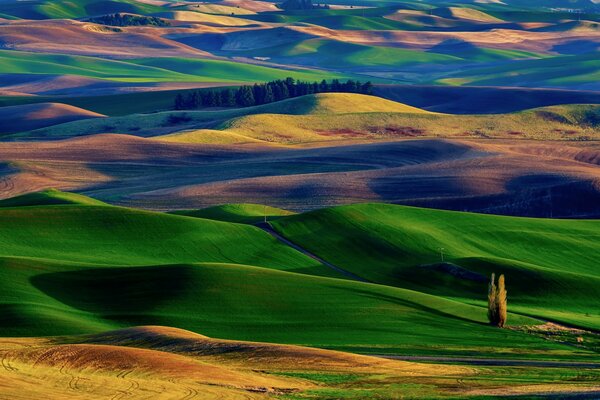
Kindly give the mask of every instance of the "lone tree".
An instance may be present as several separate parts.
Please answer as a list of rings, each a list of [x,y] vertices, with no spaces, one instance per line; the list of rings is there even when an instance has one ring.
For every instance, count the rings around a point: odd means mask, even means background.
[[[492,273],[490,282],[488,286],[488,319],[490,324],[494,325],[497,320],[496,292],[497,291],[495,283],[495,275],[496,274]]]
[[[500,275],[498,279],[498,284],[495,283],[495,274],[492,273],[490,282],[488,288],[488,319],[490,324],[501,328],[505,325],[507,318],[507,292],[505,286],[505,280],[504,275]]]
[[[507,319],[507,292],[505,286],[505,280],[504,275],[500,275],[498,282],[496,301],[498,309],[497,322],[497,326],[502,328],[505,324]]]

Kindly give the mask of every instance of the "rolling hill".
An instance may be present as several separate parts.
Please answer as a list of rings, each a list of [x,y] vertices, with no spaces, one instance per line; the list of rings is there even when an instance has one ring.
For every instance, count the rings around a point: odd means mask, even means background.
[[[485,281],[458,296],[453,292],[430,294],[403,288],[322,277],[327,276],[340,277],[338,273],[278,241],[253,226],[98,205],[76,198],[79,204],[33,205],[33,201],[14,200],[13,207],[0,208],[2,251],[0,272],[3,332],[10,336],[91,333],[134,325],[163,324],[205,333],[215,337],[299,344],[367,352],[407,352],[415,354],[464,354],[465,347],[505,356],[515,355],[527,348],[533,357],[571,357],[563,346],[517,331],[495,329],[485,323],[485,308],[480,305],[485,295]],[[315,215],[350,211],[352,216],[364,209],[391,209],[422,214],[423,210],[371,204],[280,218],[274,225],[295,241],[302,242],[292,232],[296,221],[309,220]],[[372,235],[369,240],[357,234],[355,238],[366,246],[389,246],[387,241]],[[509,323],[536,325],[538,320],[511,314]],[[584,232],[586,224],[573,222],[563,229],[567,232]],[[332,230],[320,243],[336,241],[335,222],[327,221]],[[421,254],[429,252],[433,258],[436,251],[416,235],[415,243],[423,243]],[[355,243],[342,251],[345,255],[356,254],[363,247]],[[588,306],[582,295],[563,307],[578,303],[580,312]],[[381,258],[378,270],[385,276],[389,258]],[[453,222],[466,229],[469,225],[462,214]],[[589,280],[594,272],[583,266],[572,274],[587,272]],[[517,307],[517,296],[513,308],[521,312],[534,304]],[[48,196],[38,195],[39,204],[48,204]],[[565,253],[556,257],[557,262],[572,255]],[[581,351],[577,357],[584,358],[592,355]],[[497,217],[509,225],[514,220]],[[516,297],[518,286],[512,285]]]
[[[597,261],[600,247],[600,4],[592,0],[463,0],[338,0],[330,2],[291,1],[284,5],[260,0],[0,0],[0,399],[186,399],[293,400],[557,398],[596,398],[600,396],[600,274]],[[489,323],[489,279],[493,274],[505,276],[509,298],[505,325]]]
[[[585,54],[548,58],[537,60],[525,60],[504,66],[486,68],[455,74],[451,77],[441,79],[438,83],[449,84],[487,86],[515,86],[574,88],[592,90],[597,90],[598,73],[600,62],[597,51]],[[573,67],[565,70],[563,65],[570,65]]]
[[[10,139],[57,139],[101,133],[127,133],[150,137],[156,136],[161,140],[184,143],[236,144],[251,143],[258,141],[288,145],[339,140],[390,140],[409,137],[480,137],[579,140],[587,140],[597,134],[596,115],[599,107],[595,105],[569,105],[535,109],[509,114],[485,115],[458,115],[434,113],[404,104],[367,95],[336,93],[323,93],[316,95],[309,95],[254,107],[208,111],[174,111],[106,118],[101,120],[78,121],[11,135]]]
[[[57,103],[38,103],[34,104],[30,104],[0,108],[0,118],[3,122],[0,132],[2,134],[19,132],[36,129],[68,122],[92,118],[101,118],[106,116],[101,114],[69,105]]]
[[[392,205],[356,205],[318,211],[280,219],[272,223],[277,230],[292,241],[308,249],[328,261],[375,282],[404,287],[463,300],[474,297],[491,272],[506,274],[510,288],[512,309],[527,314],[593,329],[600,328],[600,316],[593,311],[598,300],[595,293],[600,281],[593,256],[598,250],[599,221],[524,219],[412,208]]]
[[[39,0],[28,2],[23,2],[16,0],[3,1],[0,5],[0,13],[8,15],[16,18],[37,20],[42,19],[69,18],[74,19],[83,17],[121,12],[140,14],[161,12],[164,8],[136,0],[83,0],[75,2],[64,0],[55,1],[45,0]]]
[[[265,81],[275,78],[285,78],[291,75],[298,79],[315,81],[325,78],[329,79],[344,76],[339,74],[307,70],[285,71],[267,67],[220,60],[173,58],[165,57],[157,59],[139,59],[120,61],[94,57],[22,52],[0,50],[0,73],[49,74],[71,75],[105,79],[114,81],[137,82],[181,81],[188,82],[242,82]]]
[[[281,217],[295,214],[292,212],[278,208],[254,204],[229,204],[225,205],[217,206],[196,210],[183,210],[173,211],[172,213],[178,215],[216,220],[230,222],[253,224],[261,222],[266,218],[270,221]],[[0,206],[2,204],[0,200]]]

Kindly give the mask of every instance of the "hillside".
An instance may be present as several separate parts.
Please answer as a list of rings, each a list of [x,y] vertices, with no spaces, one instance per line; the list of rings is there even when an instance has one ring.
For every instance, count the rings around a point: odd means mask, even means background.
[[[325,2],[303,0],[0,0],[0,400],[62,399],[163,400],[388,400],[595,399],[600,398],[600,114],[600,0],[340,0]]]
[[[105,206],[83,205],[49,205],[0,208],[1,223],[0,237],[3,243],[0,299],[6,312],[0,322],[5,333],[12,336],[39,336],[97,332],[140,324],[164,324],[223,338],[300,344],[364,352],[408,352],[414,354],[465,354],[464,345],[498,355],[514,356],[526,348],[536,357],[570,357],[564,346],[516,331],[502,331],[487,325],[481,301],[485,296],[485,282],[460,293],[439,291],[434,295],[403,288],[312,275],[340,276],[336,272],[274,239],[264,232],[251,226]],[[274,225],[295,241],[302,243],[292,232],[296,221],[308,221],[316,215],[349,211],[354,215],[364,209],[387,209],[395,206],[374,205],[335,209],[282,218]],[[567,282],[581,294],[556,310],[574,313],[573,305],[593,313],[589,308],[594,296],[575,277],[586,273],[588,288],[594,272],[583,266]],[[366,246],[379,249],[387,243],[376,236],[364,237],[346,227],[360,242],[344,248],[341,254],[354,257]],[[319,241],[337,252],[342,247],[331,244],[336,239],[334,219],[325,223],[331,230]],[[536,325],[539,321],[510,313],[509,320],[512,325]],[[564,232],[583,232],[588,223],[565,222]],[[385,277],[389,256],[378,250],[381,257],[378,264],[370,262]],[[413,239],[424,249],[414,257],[432,251],[428,242],[417,236]],[[522,312],[535,303],[518,305],[519,297],[514,297],[511,309]],[[471,225],[457,214],[454,223],[465,230]],[[556,268],[554,272],[541,276],[545,285],[548,277],[564,274]],[[397,208],[406,213],[424,213],[421,209]],[[514,281],[511,291],[516,296],[520,287]],[[458,251],[448,248],[448,256],[455,258]],[[554,262],[573,256],[564,252]],[[592,355],[583,351],[577,356],[584,359]],[[510,225],[513,219],[497,218]],[[279,329],[283,326],[294,326],[294,329]],[[516,272],[504,270],[509,277]],[[381,228],[385,229],[384,221],[378,221]],[[61,220],[60,226],[49,222]],[[444,229],[443,221],[437,229]]]
[[[89,205],[96,206],[107,205],[102,202],[89,197],[73,193],[63,192],[53,189],[49,189],[43,191],[30,193],[6,199],[0,200],[0,208],[7,207],[45,206],[54,205]]]
[[[201,218],[230,222],[252,224],[263,222],[266,217],[270,221],[285,216],[292,215],[293,212],[273,207],[264,206],[256,204],[228,204],[224,205],[195,210],[185,210],[173,211],[172,214]],[[0,205],[2,204],[0,200]]]
[[[595,293],[600,281],[593,254],[598,253],[599,221],[526,219],[462,213],[377,204],[326,209],[276,220],[272,224],[281,233],[293,242],[306,248],[330,262],[374,282],[409,288],[472,303],[492,272],[506,274],[510,288],[512,309],[522,313],[594,329],[600,328],[600,316],[593,310],[598,299]]]
[[[326,93],[315,95],[309,95],[259,106],[211,111],[174,111],[106,118],[98,121],[89,120],[72,122],[12,135],[13,139],[57,139],[101,133],[131,133],[142,136],[158,136],[160,140],[187,143],[234,144],[260,141],[269,143],[294,144],[340,140],[390,140],[408,137],[453,137],[553,139],[566,140],[588,140],[596,136],[598,129],[595,118],[599,107],[595,105],[569,105],[529,110],[514,113],[487,115],[473,115],[439,114],[377,97],[346,93]]]
[[[34,258],[73,263],[85,263],[103,265],[150,265],[201,262],[231,262],[300,271],[304,268],[330,276],[330,271],[304,256],[281,245],[275,240],[257,228],[237,224],[106,206],[97,206],[93,200],[85,201],[75,196],[79,203],[68,205],[45,205],[33,207],[2,208],[0,218],[4,221],[0,230],[4,245],[1,256]],[[29,205],[34,194],[26,198],[17,198],[4,203]],[[42,193],[35,196],[42,199],[39,204],[57,204]],[[152,233],[139,237],[138,232],[145,230]],[[68,195],[61,196],[54,194],[54,198],[61,197],[69,199]],[[233,243],[230,237],[236,237],[239,242]],[[60,225],[51,222],[60,219]],[[62,238],[60,242],[55,241],[56,236]]]
[[[35,104],[31,104],[8,107],[0,107],[0,118],[2,121],[1,134],[20,132],[47,127],[73,121],[92,118],[101,118],[106,116],[101,114],[72,106],[58,103],[39,103]]]

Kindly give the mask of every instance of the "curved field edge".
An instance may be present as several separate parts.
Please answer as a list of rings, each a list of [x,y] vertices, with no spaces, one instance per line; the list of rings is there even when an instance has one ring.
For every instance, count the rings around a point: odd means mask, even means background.
[[[313,276],[338,274],[308,257],[278,242],[260,229],[247,225],[106,206],[61,204],[0,208],[2,248],[0,295],[3,310],[0,322],[6,335],[49,335],[92,332],[140,324],[160,324],[184,328],[218,337],[302,344],[356,351],[425,354],[464,354],[477,349],[505,355],[517,355],[526,347],[534,357],[569,357],[569,348],[514,331],[498,330],[487,325],[484,306],[485,282],[454,293],[425,293],[410,289]],[[540,321],[511,314],[509,320],[512,325],[537,325]],[[344,251],[349,254],[362,248],[355,244]],[[283,222],[304,216],[281,217]],[[491,344],[501,337],[503,345]],[[329,241],[317,230],[324,244]],[[365,240],[364,245],[373,245],[372,241]],[[335,213],[346,208],[328,210]],[[584,308],[588,300],[579,303]],[[381,266],[382,275],[388,270]]]
[[[506,274],[511,309],[526,314],[595,330],[600,329],[600,317],[595,306],[599,300],[597,289],[600,283],[595,256],[600,250],[600,220],[559,220],[506,217],[454,212],[381,204],[363,204],[324,209],[279,219],[271,223],[279,233],[325,260],[371,281],[388,285],[400,286],[480,305],[484,305],[486,280],[492,272]]]
[[[167,111],[150,114],[134,114],[126,116],[76,121],[12,135],[5,135],[6,139],[23,140],[62,139],[78,136],[112,132],[148,137],[158,140],[177,143],[232,144],[258,143],[267,144],[296,144],[348,140],[396,140],[409,137],[451,137],[575,140],[597,140],[599,129],[597,121],[600,105],[574,105],[552,106],[505,114],[474,115],[438,114],[372,96],[338,93],[323,95],[310,95],[255,107],[214,111]]]
[[[377,353],[448,354],[464,354],[474,351],[485,351],[498,356],[516,357],[526,349],[535,357],[569,357],[569,348],[516,331],[499,330],[485,324],[485,308],[466,304],[409,290],[337,279],[317,277],[248,266],[215,263],[117,267],[52,263],[44,260],[2,259],[2,274],[12,279],[3,279],[3,333],[8,336],[55,335],[89,333],[136,325],[168,325],[223,338],[309,345],[318,347]],[[536,320],[510,315],[513,323],[533,325],[540,323]],[[490,342],[503,340],[502,347]],[[585,358],[585,352],[578,355]]]
[[[500,389],[516,394],[549,391],[560,394],[594,391],[589,382],[599,375],[590,369],[584,371],[586,379],[578,380],[580,370],[570,372],[566,367],[553,369],[497,367],[492,369],[466,366],[427,364],[386,359],[313,348],[267,343],[216,339],[184,330],[162,326],[139,326],[91,335],[44,338],[20,338],[0,339],[0,351],[3,367],[0,372],[4,384],[3,393],[15,399],[44,396],[51,399],[77,395],[90,399],[126,395],[131,398],[145,398],[150,391],[154,398],[188,397],[199,393],[205,399],[245,399],[334,397],[339,398],[373,397],[392,398],[400,392],[407,396],[434,398],[462,398],[487,394],[492,395]],[[495,379],[495,385],[490,387],[488,380]]]

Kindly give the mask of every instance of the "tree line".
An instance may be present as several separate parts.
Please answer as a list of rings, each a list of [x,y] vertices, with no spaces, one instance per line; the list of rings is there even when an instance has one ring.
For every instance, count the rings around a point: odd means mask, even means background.
[[[245,85],[235,89],[228,88],[219,90],[210,90],[194,91],[177,95],[174,102],[174,108],[178,110],[195,109],[203,107],[245,107],[266,104],[304,95],[331,92],[342,92],[366,94],[372,94],[373,86],[371,81],[363,83],[349,79],[345,82],[335,79],[330,82],[323,80],[319,82],[309,82],[297,81],[290,77],[284,80],[277,80],[261,84]]]
[[[88,18],[87,21],[104,25],[124,27],[129,26],[156,26],[161,27],[170,26],[169,22],[161,18],[149,16],[143,16],[121,13],[110,14],[101,16]]]

